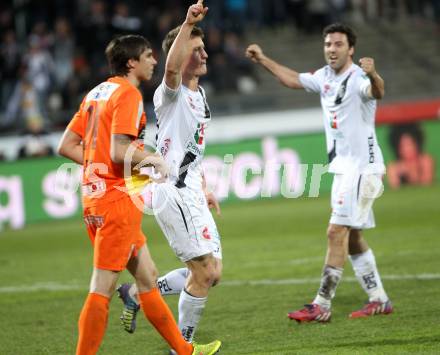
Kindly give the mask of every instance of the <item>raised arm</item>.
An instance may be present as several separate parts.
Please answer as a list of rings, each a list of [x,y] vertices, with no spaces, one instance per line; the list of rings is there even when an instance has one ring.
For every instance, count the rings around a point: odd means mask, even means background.
[[[256,44],[251,44],[246,51],[246,56],[252,60],[252,61],[261,65],[279,80],[284,86],[294,89],[304,89],[299,79],[299,73],[278,63],[265,55],[262,50],[260,46]]]
[[[182,24],[179,32],[171,47],[167,57],[165,68],[165,82],[168,87],[175,90],[179,85],[182,79],[182,66],[188,54],[189,49],[188,43],[191,38],[191,33],[194,27],[198,22],[202,21],[208,10],[208,8],[203,6],[203,0],[199,0],[196,4],[191,5],[188,10],[184,23]]]
[[[371,83],[369,90],[369,97],[377,99],[381,99],[384,97],[385,91],[384,85],[384,81],[381,77],[377,72],[375,68],[375,64],[373,58],[364,57],[359,60],[360,66],[364,71],[369,78]]]

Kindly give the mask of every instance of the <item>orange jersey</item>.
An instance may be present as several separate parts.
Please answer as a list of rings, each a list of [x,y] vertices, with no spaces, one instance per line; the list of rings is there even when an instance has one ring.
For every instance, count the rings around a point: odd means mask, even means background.
[[[67,128],[81,136],[83,143],[84,155],[83,168],[84,168],[82,185],[83,203],[85,207],[107,203],[123,197],[127,192],[124,177],[124,164],[116,164],[111,160],[110,151],[110,142],[112,134],[124,134],[142,140],[145,133],[146,117],[143,108],[143,103],[140,91],[127,80],[121,77],[112,77],[91,90],[82,101],[79,111],[75,114]],[[128,176],[131,170],[128,166]]]

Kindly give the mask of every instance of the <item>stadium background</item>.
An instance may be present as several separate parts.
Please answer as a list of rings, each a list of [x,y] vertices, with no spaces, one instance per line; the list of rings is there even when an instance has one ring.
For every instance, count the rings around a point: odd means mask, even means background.
[[[208,137],[207,153],[212,182],[218,181],[220,165],[228,154],[233,154],[233,180],[215,191],[223,198],[223,215],[217,219],[223,238],[225,261],[224,285],[213,292],[200,331],[201,341],[217,336],[225,341],[224,354],[368,353],[437,353],[440,334],[438,321],[434,315],[439,309],[439,217],[440,105],[440,0],[381,0],[307,0],[211,0],[205,2],[210,9],[204,25],[210,74],[201,82],[207,90],[214,118]],[[0,316],[4,321],[0,329],[0,354],[61,354],[73,352],[76,333],[76,319],[89,280],[91,252],[81,220],[79,195],[68,192],[78,175],[72,174],[61,181],[63,189],[56,189],[54,176],[59,166],[67,161],[52,155],[59,137],[86,90],[107,77],[103,51],[106,42],[116,33],[141,33],[151,40],[159,62],[154,80],[143,88],[146,111],[153,129],[152,94],[161,79],[164,61],[160,48],[161,39],[169,29],[181,23],[190,1],[89,1],[17,1],[3,1],[0,7],[0,232]],[[325,248],[324,233],[329,212],[328,193],[330,177],[324,173],[318,197],[308,197],[313,164],[326,164],[318,97],[283,88],[264,71],[250,64],[242,55],[247,44],[257,41],[272,58],[300,71],[312,71],[323,65],[321,28],[338,19],[354,25],[358,36],[355,58],[373,56],[386,83],[386,98],[379,103],[378,134],[387,163],[397,160],[393,131],[421,132],[423,153],[432,158],[434,175],[424,186],[388,187],[375,208],[379,226],[366,237],[375,249],[387,288],[398,310],[392,317],[353,324],[345,320],[345,315],[362,301],[363,296],[348,267],[335,304],[336,317],[330,326],[298,327],[285,319],[285,311],[299,306],[315,293]],[[132,338],[122,333],[117,321],[118,304],[115,299],[102,353],[160,354],[167,350],[145,323]],[[297,199],[285,198],[282,193],[283,170],[275,174],[272,186],[262,179],[265,165],[274,155],[283,162],[308,165],[305,191]],[[153,220],[146,216],[145,226],[158,267],[162,272],[178,266]],[[176,299],[169,298],[170,305],[175,309]]]

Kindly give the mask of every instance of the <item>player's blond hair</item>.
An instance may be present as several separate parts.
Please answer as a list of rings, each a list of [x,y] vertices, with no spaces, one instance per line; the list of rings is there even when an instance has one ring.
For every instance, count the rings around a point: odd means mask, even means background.
[[[168,53],[178,34],[180,30],[181,26],[179,26],[169,31],[162,43],[162,48],[165,54],[168,55]],[[204,38],[204,34],[203,30],[199,27],[198,26],[194,26],[191,32],[191,37],[199,37],[202,39]]]

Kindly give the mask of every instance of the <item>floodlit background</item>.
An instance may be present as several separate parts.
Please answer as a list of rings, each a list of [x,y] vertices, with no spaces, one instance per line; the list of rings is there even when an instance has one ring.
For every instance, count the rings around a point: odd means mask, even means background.
[[[209,184],[222,202],[223,215],[216,218],[223,240],[225,270],[222,284],[213,290],[198,334],[199,340],[223,339],[223,354],[270,354],[437,353],[440,335],[437,316],[440,272],[439,211],[440,177],[440,0],[206,0],[209,11],[203,24],[209,73],[201,82],[207,93],[213,119],[208,131],[205,167]],[[142,87],[149,124],[148,143],[155,134],[155,118],[151,103],[153,92],[161,80],[165,59],[160,49],[164,34],[182,22],[191,1],[5,0],[0,3],[0,315],[0,354],[67,354],[75,352],[77,318],[88,287],[93,256],[81,217],[81,205],[78,187],[81,172],[76,166],[57,175],[58,168],[67,161],[54,154],[60,136],[87,91],[108,77],[103,50],[115,34],[137,33],[149,38],[159,63],[152,81]],[[377,112],[378,136],[387,165],[386,190],[375,206],[377,228],[365,233],[374,250],[383,280],[397,311],[391,316],[349,322],[346,314],[362,305],[365,296],[355,281],[348,263],[334,303],[333,323],[299,326],[287,320],[286,313],[311,300],[317,289],[326,246],[325,231],[330,212],[329,195],[331,176],[325,172],[326,156],[319,96],[284,88],[263,69],[252,64],[243,56],[247,44],[259,43],[268,56],[300,72],[314,71],[324,65],[321,31],[326,24],[341,20],[353,26],[358,36],[354,61],[364,56],[373,57],[386,85],[386,95]],[[119,324],[120,302],[114,298],[102,354],[167,354],[166,346],[143,319],[135,335],[125,334]],[[154,257],[161,273],[179,266],[151,215],[146,216],[144,228]],[[176,297],[166,299],[176,311]]]

